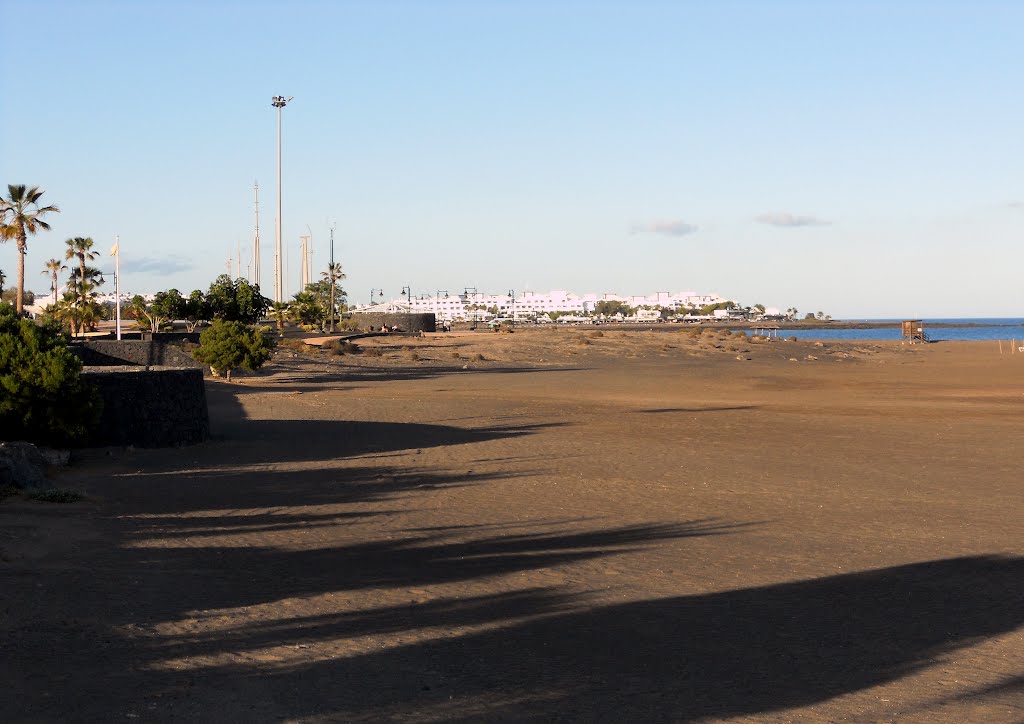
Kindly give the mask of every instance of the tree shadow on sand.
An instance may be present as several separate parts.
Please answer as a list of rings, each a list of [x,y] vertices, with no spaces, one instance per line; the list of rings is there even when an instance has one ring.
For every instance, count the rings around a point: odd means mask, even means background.
[[[492,719],[674,721],[711,717],[758,716],[824,701],[908,676],[959,650],[1024,625],[1024,557],[974,556],[721,592],[606,603],[577,590],[519,583],[525,573],[596,562],[653,549],[663,542],[741,533],[752,524],[715,520],[600,526],[585,520],[373,528],[332,539],[329,528],[411,511],[418,497],[440,488],[488,484],[496,475],[389,465],[331,465],[336,460],[377,453],[383,435],[385,451],[462,444],[534,432],[531,424],[476,428],[405,424],[361,429],[330,421],[246,420],[237,403],[225,398],[217,409],[222,438],[197,451],[179,451],[145,471],[115,475],[105,490],[116,503],[106,521],[114,541],[87,544],[50,568],[0,569],[0,586],[10,610],[45,612],[5,631],[7,697],[0,701],[0,720],[173,720],[398,719],[469,721]],[[397,592],[487,580],[487,593],[397,604]],[[336,606],[291,614],[286,601],[335,597]],[[241,615],[246,625],[206,625],[227,612],[261,607],[262,616]],[[280,440],[302,439],[304,450],[278,449]],[[302,470],[258,468],[281,461],[305,466]],[[370,602],[358,610],[345,607],[348,596]],[[194,623],[165,634],[161,624]],[[378,591],[394,594],[386,604],[374,599]],[[265,654],[285,647],[294,655]],[[293,533],[275,542],[264,536]]]
[[[53,585],[75,592],[74,598],[60,599],[62,610],[19,631],[8,642],[14,651],[29,652],[8,682],[13,695],[0,705],[0,719],[21,721],[29,711],[36,718],[99,720],[160,703],[146,715],[154,719],[202,718],[214,711],[227,720],[249,719],[266,706],[261,697],[286,698],[308,685],[274,680],[278,672],[246,655],[269,646],[307,646],[330,639],[409,633],[439,626],[460,627],[507,622],[577,607],[574,599],[550,590],[526,590],[407,606],[385,606],[374,610],[289,617],[286,608],[273,609],[283,618],[253,621],[243,627],[193,635],[135,635],[140,624],[151,626],[195,616],[199,621],[224,611],[319,595],[469,581],[628,553],[666,540],[731,533],[742,526],[714,521],[585,529],[566,533],[548,526],[485,526],[479,534],[471,530],[422,532],[411,530],[401,536],[325,548],[293,550],[231,544],[205,544],[202,536],[172,545],[146,546],[147,536],[162,536],[165,543],[175,541],[175,526],[196,526],[193,519],[123,520],[125,538],[115,556],[102,559],[100,576],[94,568],[70,566]],[[167,661],[211,656],[245,657],[249,664],[209,672],[222,681],[179,699],[165,695],[193,675],[167,666]],[[293,709],[296,715],[336,708],[337,684],[322,692],[305,691],[306,703]],[[396,682],[383,680],[368,684],[384,692]],[[55,670],[58,674],[57,696],[52,696]]]
[[[308,642],[363,634],[501,621],[502,627],[452,638],[441,638],[338,659],[291,664],[260,672],[260,689],[246,689],[268,705],[275,692],[287,692],[284,706],[291,717],[443,719],[457,721],[487,719],[672,721],[769,713],[824,701],[905,677],[935,664],[954,651],[1024,625],[1024,557],[977,556],[927,562],[839,576],[725,592],[592,607],[584,599],[544,589],[509,594],[274,623],[264,627],[230,632],[235,643],[299,640]],[[231,665],[205,668],[202,675],[221,687],[244,685],[251,673]],[[1006,685],[1019,690],[1019,678]]]
[[[407,422],[376,422],[352,420],[270,419],[249,419],[238,398],[245,391],[214,386],[207,392],[211,421],[212,445],[219,445],[225,453],[249,464],[329,461],[369,454],[470,444],[525,436],[547,428],[567,426],[567,422],[522,422],[511,420],[489,425],[475,424],[471,427]],[[273,413],[273,401],[266,404]],[[189,457],[187,450],[180,457]]]
[[[389,367],[352,365],[332,360],[305,360],[301,363],[275,362],[274,366],[253,375],[258,378],[264,378],[263,386],[256,388],[240,385],[236,385],[236,393],[242,395],[254,392],[265,392],[269,390],[303,392],[328,388],[332,385],[357,385],[391,381],[406,381],[485,374],[508,375],[557,372],[581,372],[581,367],[541,367],[497,365],[486,360],[479,361],[468,359],[457,360],[459,364],[439,364],[430,360],[410,361],[402,366]],[[313,364],[319,369],[310,369]]]

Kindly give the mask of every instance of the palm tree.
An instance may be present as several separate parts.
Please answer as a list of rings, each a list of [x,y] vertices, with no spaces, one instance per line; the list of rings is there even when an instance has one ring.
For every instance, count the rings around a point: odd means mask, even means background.
[[[27,236],[36,234],[38,230],[50,230],[50,225],[41,219],[46,213],[59,213],[59,208],[55,206],[39,207],[39,199],[45,191],[36,187],[8,184],[8,198],[0,198],[0,242],[15,238],[18,251],[18,263],[16,309],[19,317],[23,311],[25,255],[27,251]]]
[[[56,305],[57,301],[58,279],[59,273],[67,268],[60,259],[52,258],[45,263],[46,269],[42,274],[49,274],[51,277],[51,289],[53,296],[53,304]]]
[[[68,282],[66,298],[70,298],[73,316],[72,334],[96,328],[94,323],[98,318],[98,304],[96,300],[95,289],[105,281],[100,270],[94,267],[86,266],[84,276],[79,268],[72,269]]]
[[[274,302],[272,305],[272,311],[277,323],[278,334],[283,337],[286,317],[290,309],[290,305],[285,302]]]
[[[329,263],[327,269],[321,272],[322,279],[330,282],[330,295],[328,304],[330,309],[330,314],[329,331],[332,333],[336,331],[335,324],[335,290],[337,282],[345,278],[339,261],[334,263]]]
[[[87,260],[91,261],[99,257],[99,253],[91,250],[94,244],[92,238],[75,237],[65,241],[67,248],[65,252],[65,259],[71,260],[77,258],[79,266],[79,276],[84,279],[87,275],[86,268],[87,267]]]
[[[98,270],[90,269],[87,265],[87,260],[92,261],[99,257],[99,253],[91,250],[94,244],[92,238],[74,237],[66,240],[65,259],[78,259],[78,269],[73,270],[69,287],[77,292],[78,301],[76,306],[80,310],[84,307],[88,293],[96,286],[95,277],[99,275]],[[102,284],[102,279],[98,282]]]

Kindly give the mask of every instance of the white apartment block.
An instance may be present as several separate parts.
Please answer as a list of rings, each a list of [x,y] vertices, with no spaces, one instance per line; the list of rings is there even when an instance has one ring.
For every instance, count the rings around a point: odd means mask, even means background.
[[[655,308],[686,309],[726,301],[717,294],[697,294],[691,291],[673,293],[660,291],[647,296],[637,295],[625,296],[609,293],[580,295],[563,290],[558,290],[541,293],[530,291],[493,295],[468,290],[460,294],[439,294],[432,296],[404,296],[377,304],[356,306],[352,311],[367,312],[395,312],[434,313],[439,321],[483,321],[496,316],[532,319],[552,312],[584,315],[593,313],[598,302],[616,300],[639,309],[638,317],[654,319],[659,316]]]

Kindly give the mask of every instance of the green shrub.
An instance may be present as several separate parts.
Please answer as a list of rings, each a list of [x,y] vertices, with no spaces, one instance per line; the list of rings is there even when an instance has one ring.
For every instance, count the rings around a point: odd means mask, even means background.
[[[98,418],[103,405],[95,387],[80,378],[81,362],[68,350],[66,338],[55,325],[38,326],[30,320],[19,319],[11,306],[0,303],[0,439],[10,440],[19,439],[41,444],[63,446],[82,440]]]
[[[360,347],[346,340],[342,340],[338,339],[331,342],[329,348],[332,353],[339,356],[349,354],[359,354],[362,350]]]
[[[84,500],[86,496],[81,492],[69,489],[53,488],[48,489],[41,489],[28,492],[27,497],[32,500],[43,502],[58,503],[72,503]]]
[[[214,374],[222,372],[230,382],[232,369],[241,368],[252,370],[259,369],[271,356],[273,344],[263,333],[240,322],[216,320],[200,335],[200,344],[193,354],[198,361],[209,364]]]

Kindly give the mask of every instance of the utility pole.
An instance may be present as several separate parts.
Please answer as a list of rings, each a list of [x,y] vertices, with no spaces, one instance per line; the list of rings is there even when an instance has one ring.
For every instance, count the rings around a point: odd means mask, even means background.
[[[255,225],[253,245],[253,266],[255,271],[254,278],[254,282],[256,286],[260,286],[260,265],[261,267],[260,252],[259,223],[259,203],[258,192],[259,188],[258,183],[254,181],[255,207]]]
[[[277,263],[275,285],[275,301],[284,302],[284,284],[282,262],[282,185],[281,138],[282,110],[294,97],[285,98],[279,95],[272,98],[272,106],[278,110],[277,157],[277,183],[278,187],[276,237],[276,249]]]
[[[314,275],[312,259],[313,259],[313,251],[312,242],[313,236],[311,228],[307,223],[307,229],[308,233],[307,242],[306,255],[304,255],[304,266],[306,270],[306,284],[314,283]]]
[[[303,291],[311,282],[311,271],[309,265],[309,260],[311,235],[300,235],[301,246],[302,262],[300,269],[300,281]]]
[[[332,223],[329,228],[330,228],[330,241],[329,258],[329,262],[332,266],[334,263],[334,231],[336,227],[336,223]]]

